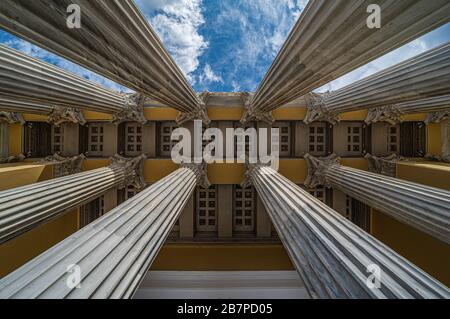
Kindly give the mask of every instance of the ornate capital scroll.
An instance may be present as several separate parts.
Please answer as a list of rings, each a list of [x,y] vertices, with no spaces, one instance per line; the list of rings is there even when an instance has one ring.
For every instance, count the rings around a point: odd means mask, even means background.
[[[241,94],[241,98],[244,104],[244,113],[240,122],[245,125],[247,123],[251,121],[263,122],[269,124],[267,125],[272,125],[275,121],[272,115],[272,112],[262,112],[254,108],[251,103],[253,95],[251,93],[245,92]]]
[[[316,158],[309,154],[306,154],[305,157],[308,167],[308,174],[305,180],[304,185],[311,189],[315,188],[319,186],[331,187],[328,182],[326,176],[328,169],[332,166],[336,165],[340,166],[340,157],[335,154],[329,156],[324,158]]]
[[[21,114],[13,112],[0,111],[0,122],[3,121],[9,124],[19,124],[24,125],[26,122]]]
[[[435,123],[440,123],[450,118],[450,110],[444,110],[446,111],[441,111],[429,113],[427,116],[426,120],[424,121],[426,124]]]
[[[212,185],[211,184],[208,178],[207,169],[207,164],[205,163],[200,164],[188,163],[183,163],[179,166],[182,168],[187,168],[193,170],[197,177],[197,185],[202,187],[206,189],[210,187]]]
[[[146,186],[145,180],[143,175],[144,161],[148,158],[143,154],[134,158],[126,158],[117,154],[111,158],[112,163],[108,166],[114,169],[118,168],[124,171],[124,182],[118,187],[123,189],[128,186],[132,186],[138,191],[143,190]]]
[[[113,115],[113,123],[118,125],[124,122],[135,122],[139,123],[143,125],[147,123],[147,119],[145,118],[144,111],[144,105],[146,98],[144,95],[137,93],[130,94],[125,94],[125,101],[124,110],[117,113]]]
[[[336,124],[339,120],[338,114],[332,113],[334,112],[329,111],[326,105],[326,99],[329,93],[318,94],[316,93],[309,93],[305,95],[305,99],[307,106],[307,114],[304,120],[304,123],[309,124],[318,121],[324,121],[328,122],[332,124]]]
[[[17,155],[19,156],[12,156],[5,158],[0,158],[0,164],[13,163],[19,162],[23,162],[24,161],[26,157],[22,154]]]
[[[79,109],[72,107],[68,107],[54,106],[52,112],[47,121],[51,124],[58,126],[66,122],[84,125],[87,123],[82,113]]]
[[[71,157],[64,157],[58,154],[53,155],[45,158],[42,162],[49,162],[56,163],[55,168],[54,177],[61,177],[76,174],[82,172],[82,165],[86,157],[83,153],[77,156]]]
[[[202,120],[203,123],[208,126],[209,125],[211,121],[208,116],[207,107],[207,103],[211,94],[208,92],[202,92],[204,93],[199,94],[198,98],[199,102],[198,106],[194,111],[186,113],[180,113],[177,118],[176,121],[179,126],[180,124],[180,126],[186,122],[191,121],[198,120]]]
[[[396,177],[396,166],[397,162],[407,160],[403,157],[395,154],[390,155],[386,157],[378,157],[367,153],[365,157],[368,161],[369,169],[370,172],[392,177]]]
[[[369,109],[367,117],[365,121],[368,124],[379,122],[386,122],[391,125],[395,125],[401,122],[401,116],[404,114],[400,110],[396,105],[389,105],[391,106],[386,106]]]

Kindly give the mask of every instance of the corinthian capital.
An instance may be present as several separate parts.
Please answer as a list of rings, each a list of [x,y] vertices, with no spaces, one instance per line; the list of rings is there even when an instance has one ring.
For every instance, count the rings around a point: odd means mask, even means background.
[[[48,122],[57,126],[67,122],[72,123],[83,125],[87,123],[82,113],[79,109],[72,107],[66,107],[54,106],[51,114],[49,115]]]
[[[136,122],[144,125],[148,122],[144,114],[144,105],[146,98],[144,95],[137,93],[130,94],[125,94],[125,101],[124,110],[118,113],[114,114],[112,122],[115,124],[119,124],[123,122]]]
[[[367,153],[365,157],[368,161],[369,171],[373,173],[381,174],[387,176],[396,177],[397,162],[407,160],[403,157],[395,154],[390,155],[386,157],[378,157]]]
[[[259,162],[260,163],[252,164],[247,162],[245,165],[244,179],[241,184],[242,189],[243,188],[247,188],[251,186],[254,186],[253,181],[253,176],[254,178],[256,172],[261,168],[266,167],[271,167],[271,165],[269,164],[263,164]]]
[[[403,114],[396,105],[389,105],[391,106],[386,106],[369,109],[367,117],[365,121],[368,124],[379,122],[386,122],[391,125],[395,125],[401,122],[401,117]]]
[[[26,157],[22,154],[17,155],[19,156],[12,156],[5,158],[0,158],[0,164],[11,163],[23,162],[24,161]]]
[[[305,99],[307,106],[307,114],[304,120],[305,123],[308,124],[318,121],[324,121],[328,122],[332,124],[336,124],[339,120],[338,115],[332,112],[327,108],[326,104],[326,100],[328,93],[319,94],[315,93],[310,93],[305,95]]]
[[[335,153],[329,156],[324,158],[316,158],[309,154],[306,154],[305,157],[308,167],[308,174],[305,180],[304,185],[311,189],[315,188],[318,186],[323,186],[330,187],[326,177],[326,173],[330,167],[336,165],[340,166],[340,158]]]
[[[250,93],[245,92],[241,94],[241,99],[243,100],[244,106],[244,113],[241,120],[241,123],[245,125],[247,123],[251,121],[263,122],[272,125],[275,121],[272,115],[272,112],[262,112],[254,108],[252,104],[251,103],[253,97],[254,96]]]
[[[450,118],[450,110],[443,110],[445,111],[441,111],[429,113],[425,121],[426,124],[435,123],[440,123]]]
[[[12,112],[0,111],[0,122],[3,121],[9,124],[18,124],[16,123],[23,125],[26,123],[21,114]]]
[[[188,121],[201,120],[205,125],[209,125],[211,121],[210,121],[207,110],[207,103],[211,94],[208,92],[202,92],[198,97],[199,102],[198,106],[194,111],[186,113],[180,113],[177,118],[176,121],[178,125],[181,125]]]
[[[207,164],[205,163],[200,164],[188,163],[182,163],[180,166],[183,168],[187,168],[191,170],[196,174],[197,178],[197,185],[202,187],[206,189],[210,187],[211,185],[208,178],[207,169]]]
[[[57,154],[53,155],[45,158],[42,162],[48,162],[55,163],[55,168],[54,177],[61,177],[71,175],[82,172],[82,165],[86,157],[82,154],[74,157],[64,157]]]
[[[112,163],[108,166],[113,169],[119,169],[124,171],[124,178],[123,183],[118,188],[124,188],[128,186],[132,186],[139,191],[143,190],[146,186],[145,180],[143,174],[144,163],[147,158],[144,154],[134,158],[126,158],[117,154],[110,159]]]

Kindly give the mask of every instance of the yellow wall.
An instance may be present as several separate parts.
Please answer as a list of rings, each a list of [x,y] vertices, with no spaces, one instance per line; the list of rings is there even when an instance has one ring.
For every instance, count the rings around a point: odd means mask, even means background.
[[[18,124],[9,124],[8,140],[9,156],[16,156],[22,153],[22,125]]]
[[[66,213],[66,214],[20,236],[0,246],[0,277],[5,275],[14,270],[59,242],[78,230],[78,210]],[[16,163],[0,165],[0,191],[22,186],[51,179],[53,176],[53,166],[47,165],[28,163]]]
[[[372,213],[372,234],[381,241],[443,283],[450,287],[450,246],[432,237],[409,226],[403,224],[391,218],[384,214],[374,210]],[[406,180],[434,187],[450,190],[450,165],[438,163],[412,163],[402,162],[397,165],[397,177]]]
[[[372,234],[378,239],[407,259],[449,287],[450,287],[450,246],[436,239],[409,226],[403,224],[395,220],[380,212],[373,210],[372,215]]]
[[[152,266],[151,270],[190,271],[240,271],[263,270],[293,270],[294,268],[287,253],[282,245],[269,245],[221,244],[199,244],[195,245],[187,244],[167,244],[162,248]]]
[[[235,163],[227,163],[221,164],[215,163],[208,166],[208,178],[212,184],[225,185],[230,185],[239,184],[243,181],[245,168],[243,164]],[[144,178],[147,183],[153,183],[165,177],[179,168],[171,159],[147,159],[144,165]],[[307,174],[307,167],[304,159],[280,159],[279,173],[286,177],[297,184],[303,183]],[[368,170],[367,160],[361,158],[346,158],[341,160],[343,165],[359,169]],[[106,159],[86,159],[83,164],[83,170],[88,170],[100,168],[109,165],[110,161]]]
[[[25,121],[30,122],[43,122],[48,120],[48,116],[43,115],[31,114],[24,114],[23,117]]]
[[[442,155],[442,151],[441,130],[441,124],[434,123],[432,124],[427,125],[427,153],[434,155],[438,155],[438,156]]]
[[[27,163],[14,163],[10,164],[4,164],[0,166],[0,191],[22,186],[46,180],[52,178],[53,174],[53,170],[52,166],[48,165]]]
[[[429,162],[401,162],[397,164],[397,177],[402,179],[421,184],[443,189],[450,191],[450,164],[445,163]]]
[[[355,111],[343,113],[339,115],[339,119],[342,121],[363,121],[367,118],[368,112],[368,110],[363,110],[359,111]]]
[[[213,108],[208,108],[208,115],[211,120],[216,121],[226,121],[224,120],[233,121],[238,121],[242,118],[243,114],[244,111],[242,107],[215,107]]]
[[[26,233],[0,246],[0,277],[4,276],[16,269],[72,234],[78,230],[78,210],[65,214],[60,217]]]

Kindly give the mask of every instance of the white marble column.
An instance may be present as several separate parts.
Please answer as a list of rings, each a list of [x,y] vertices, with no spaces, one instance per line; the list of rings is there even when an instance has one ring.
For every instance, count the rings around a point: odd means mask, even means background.
[[[0,96],[0,118],[2,113],[7,113],[18,114],[19,119],[13,119],[13,122],[25,124],[22,114],[34,114],[48,116],[48,122],[58,126],[64,123],[68,122],[83,125],[87,123],[82,113],[79,109],[71,107],[52,106],[32,101],[26,101],[15,98],[10,98],[6,96]]]
[[[165,105],[176,109],[183,113],[180,122],[193,117],[209,122],[203,101],[197,95],[183,73],[172,58],[144,15],[132,0],[109,1],[61,0],[29,1],[2,0],[0,4],[0,26],[9,32],[91,70]],[[81,28],[67,28],[67,9],[70,4],[79,5],[81,10]]]
[[[424,122],[428,123],[439,123],[449,118],[450,118],[450,95],[444,95],[431,98],[417,100],[369,109],[369,113],[365,122],[368,124],[379,122],[386,122],[392,125],[400,123],[402,115],[424,113],[428,114],[427,118]]]
[[[374,3],[370,0],[359,1],[337,0],[315,0],[309,2],[287,39],[249,104],[247,115],[262,117],[268,117],[271,111],[286,104],[359,67],[383,55],[444,24],[450,20],[449,14],[450,4],[445,0],[428,1],[430,0],[410,1],[383,0],[375,2],[381,7],[382,21],[381,28],[369,28],[366,22],[370,15],[367,11],[369,5]]]
[[[203,166],[187,165],[159,181],[108,213],[4,278],[0,282],[0,298],[14,298],[27,299],[31,298],[54,299],[70,298],[81,299],[132,298],[148,271],[151,265],[198,184],[209,186]],[[67,286],[67,282],[72,274],[68,270],[69,265],[76,265],[81,273],[79,289]]]
[[[81,109],[106,113],[113,115],[113,121],[119,123],[123,121],[135,121],[141,123],[146,122],[143,112],[144,97],[138,94],[126,94],[118,93],[91,82],[81,77],[72,74],[50,64],[31,57],[4,45],[0,45],[0,95],[6,98],[29,102],[23,110],[30,110],[30,103],[42,104],[60,107],[64,110],[71,109]]]
[[[340,113],[374,108],[446,95],[450,94],[450,50],[450,43],[447,43],[375,74],[336,91],[322,94],[311,93],[306,96],[308,107],[308,112],[304,122],[308,123],[325,120],[333,123],[337,121]]]
[[[401,222],[428,234],[448,244],[450,243],[450,191],[439,189],[386,176],[339,165],[340,158],[335,155],[320,159],[307,154],[305,158],[308,164],[308,176],[305,182],[306,186],[312,188],[322,185],[340,190],[346,194],[372,207]]]
[[[278,234],[312,298],[372,298],[376,299],[393,298],[450,298],[450,290],[383,244],[298,186],[291,182],[269,167],[253,166],[247,172],[248,182],[254,185],[273,222]],[[375,277],[380,279],[379,288],[371,288],[368,283],[376,283],[367,278],[372,274],[369,269],[379,269],[381,274]]]
[[[54,179],[0,192],[0,243],[7,241],[20,235],[27,231],[53,219],[100,196],[113,188],[121,188],[132,185],[138,189],[145,186],[142,175],[144,155],[133,159],[126,159],[116,155],[112,160],[112,164],[106,167]]]

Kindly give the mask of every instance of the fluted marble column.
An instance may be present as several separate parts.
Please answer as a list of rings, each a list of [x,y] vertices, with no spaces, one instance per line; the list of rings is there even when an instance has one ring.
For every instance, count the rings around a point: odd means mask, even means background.
[[[247,171],[248,182],[254,185],[271,218],[278,233],[296,268],[304,282],[309,294],[315,298],[450,298],[450,290],[386,246],[301,188],[268,167],[254,166]],[[368,287],[369,270],[373,267],[378,267],[381,271],[379,289]]]
[[[305,119],[305,123],[310,123],[315,121],[324,120],[334,123],[338,120],[338,114],[346,112],[367,109],[407,102],[450,94],[450,51],[450,43],[447,43],[375,74],[336,91],[323,94],[310,93],[306,97],[308,108],[308,113]]]
[[[259,113],[266,113],[284,105],[361,66],[444,24],[450,20],[449,12],[450,4],[444,0],[430,1],[426,0],[412,1],[380,0],[375,3],[381,7],[382,25],[380,29],[370,29],[366,23],[369,16],[367,12],[368,6],[374,3],[370,0],[359,1],[337,0],[311,0],[303,12],[249,104],[248,112],[250,116]]]
[[[146,18],[132,0],[109,1],[71,0],[44,0],[38,1],[16,0],[1,0],[0,5],[0,26],[9,32],[59,55],[140,93],[178,110],[183,113],[180,122],[191,118],[208,120],[205,107],[148,22]],[[81,10],[81,28],[67,28],[67,9],[70,4],[79,5]]]
[[[7,241],[60,215],[84,204],[102,195],[108,191],[116,187],[122,188],[130,184],[137,188],[143,188],[145,184],[142,175],[144,155],[133,159],[126,159],[116,155],[112,160],[112,164],[106,167],[50,180],[0,192],[0,243]]]
[[[16,99],[30,103],[44,104],[66,108],[76,108],[112,114],[115,122],[127,121],[146,122],[143,112],[144,97],[138,94],[121,94],[95,84],[81,77],[72,74],[50,64],[31,57],[4,45],[0,45],[0,95],[12,99]]]
[[[21,114],[27,113],[28,114],[35,114],[48,116],[48,122],[58,126],[66,122],[84,125],[86,122],[82,113],[79,109],[71,107],[51,106],[31,101],[26,101],[0,95],[0,113],[6,113],[19,114],[20,118],[14,121],[24,124],[25,122]]]
[[[308,176],[305,182],[306,186],[312,188],[322,185],[335,188],[356,199],[378,210],[403,223],[413,227],[434,237],[448,244],[450,243],[450,192],[378,174],[339,165],[340,158],[334,154],[326,158],[319,159],[307,154],[305,158],[308,164]]]
[[[379,122],[387,122],[392,125],[400,123],[402,115],[410,114],[427,113],[429,117],[424,121],[427,123],[438,123],[450,118],[450,95],[446,95],[425,99],[423,99],[401,103],[369,109],[369,113],[365,122],[368,124]]]
[[[96,221],[92,223],[17,270],[0,281],[0,298],[103,298],[131,298],[148,272],[152,263],[194,191],[197,184],[209,185],[204,170],[193,165],[181,168],[146,189]],[[77,265],[81,273],[79,289],[68,287],[66,282],[72,275],[66,271],[70,265]]]

